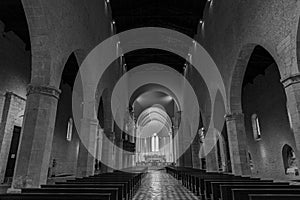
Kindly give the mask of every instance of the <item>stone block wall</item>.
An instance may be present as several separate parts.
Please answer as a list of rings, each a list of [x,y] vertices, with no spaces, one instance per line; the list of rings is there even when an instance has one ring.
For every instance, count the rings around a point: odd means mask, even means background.
[[[296,152],[295,139],[290,126],[286,105],[286,97],[284,89],[280,82],[280,78],[276,68],[278,67],[274,64],[266,69],[265,75],[258,75],[254,80],[254,84],[248,83],[243,90],[243,107],[247,137],[248,148],[253,160],[254,167],[252,170],[252,175],[268,178],[273,178],[281,180],[288,179],[299,179],[300,177],[292,177],[285,175],[285,170],[283,165],[282,150],[283,146],[287,144],[293,148]],[[251,117],[253,113],[257,114],[261,131],[261,140],[256,140],[253,133]]]
[[[6,91],[13,92],[18,95],[24,98],[26,97],[26,90],[27,86],[30,81],[31,66],[31,60],[30,51],[25,51],[25,43],[12,32],[8,32],[0,31],[0,89],[0,93],[5,94]]]
[[[67,84],[62,83],[61,88],[62,93],[61,93],[57,109],[56,121],[55,125],[53,142],[52,147],[52,151],[49,168],[52,164],[54,158],[56,161],[56,165],[54,175],[65,174],[70,174],[75,175],[76,171],[77,160],[79,148],[79,139],[77,131],[75,125],[73,125],[73,132],[71,141],[67,141],[67,131],[68,121],[71,116],[72,118],[72,94],[71,87]]]
[[[13,93],[6,93],[5,97],[5,101],[2,114],[2,118],[0,126],[0,161],[1,159],[0,168],[0,182],[3,182],[5,173],[8,156],[12,139],[14,126],[22,127],[23,117],[24,112],[26,103],[25,99]]]

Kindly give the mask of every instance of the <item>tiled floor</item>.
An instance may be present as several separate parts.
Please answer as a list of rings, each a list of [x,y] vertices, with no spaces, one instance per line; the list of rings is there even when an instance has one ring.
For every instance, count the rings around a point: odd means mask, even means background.
[[[198,198],[192,193],[183,186],[175,179],[164,171],[150,171],[144,179],[142,185],[134,197],[133,200],[197,200]]]

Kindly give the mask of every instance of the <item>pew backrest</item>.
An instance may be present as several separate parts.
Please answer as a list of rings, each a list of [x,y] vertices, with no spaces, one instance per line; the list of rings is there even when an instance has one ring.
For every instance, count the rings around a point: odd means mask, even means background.
[[[243,188],[239,189],[232,189],[232,192],[233,200],[244,200],[249,199],[249,196],[247,195],[254,194],[291,194],[300,194],[300,189],[293,189],[295,188],[287,189],[282,189],[276,188],[272,189],[264,188],[263,189],[259,188],[251,189],[245,188],[241,189]]]

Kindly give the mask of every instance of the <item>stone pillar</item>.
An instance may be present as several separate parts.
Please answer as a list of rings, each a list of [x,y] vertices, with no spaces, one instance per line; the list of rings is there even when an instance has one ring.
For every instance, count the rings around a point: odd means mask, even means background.
[[[111,92],[110,90],[103,94],[104,122],[104,126],[102,150],[102,159],[101,161],[105,166],[102,167],[101,171],[104,172],[109,172],[113,171],[112,167],[114,167],[114,162],[113,158],[114,156],[115,134],[113,130],[114,125],[114,121],[111,109]]]
[[[46,184],[51,152],[54,129],[57,107],[60,91],[56,88],[45,86],[28,85],[27,100],[23,125],[17,157],[14,177],[13,178],[12,189],[17,189],[25,187],[38,187],[42,184]]]
[[[136,162],[140,162],[139,153],[140,155],[140,139],[138,136],[136,139],[136,153],[135,151],[136,157]]]
[[[142,143],[142,153],[143,151],[142,156],[142,160],[145,161],[145,157],[147,150],[147,138],[143,138]]]
[[[230,155],[232,168],[232,172],[237,175],[250,175],[251,171],[248,156],[248,150],[246,132],[245,133],[244,117],[243,113],[235,113],[231,114],[227,114],[226,117],[225,115],[227,128],[228,135],[228,139],[230,151]]]
[[[179,139],[180,141],[179,134],[179,130],[176,128],[175,127],[176,131],[176,136],[174,142],[174,147],[176,156],[175,158],[177,166],[180,166],[181,158],[182,155],[180,155],[180,150]]]
[[[300,73],[293,75],[286,78],[282,80],[286,93],[287,99],[287,109],[288,109],[291,126],[292,129],[294,133],[295,141],[297,149],[298,166],[300,166]]]
[[[206,167],[207,171],[211,172],[215,172],[219,171],[218,167],[217,152],[217,146],[214,146],[208,154],[207,152],[206,159]]]
[[[117,137],[116,138],[116,142],[115,140],[116,144],[116,166],[115,164],[116,169],[122,169],[123,167],[123,153],[124,155],[123,146],[123,140],[121,136],[121,134],[116,134],[119,136]]]
[[[77,166],[76,177],[80,177],[78,178],[94,175],[95,167],[96,151],[97,135],[98,127],[99,123],[97,119],[92,119],[84,118],[81,120],[80,135],[81,140],[80,142],[78,158],[77,162]]]
[[[170,150],[169,155],[170,156],[169,159],[170,159],[169,162],[173,163],[174,162],[173,159],[174,155],[173,144],[173,140],[172,133],[170,133],[169,136],[169,152]]]
[[[188,141],[186,138],[185,134],[188,134],[182,132],[183,129],[182,126],[186,125],[182,123],[185,123],[181,121],[181,117],[182,111],[178,111],[175,115],[175,122],[174,127],[175,125],[175,130],[177,130],[177,157],[179,166],[184,167],[188,165],[188,158],[186,158],[189,154],[189,149],[185,147],[189,146]],[[188,146],[185,146],[186,145]]]
[[[191,145],[192,157],[193,164],[193,168],[200,168],[200,160],[199,156],[200,146],[199,135],[197,134],[194,139]]]
[[[186,167],[191,167],[189,168],[193,167],[192,164],[193,166],[192,154],[191,145],[185,152],[183,158],[184,162],[183,166]]]
[[[179,165],[180,167],[184,167],[185,165],[185,152],[184,154],[182,149],[183,143],[182,145],[183,141],[182,138],[183,138],[182,134],[179,130],[177,134],[179,134],[178,137],[178,155],[177,153],[178,157]]]
[[[198,139],[200,139],[204,142],[202,144],[200,147],[202,148],[201,151],[202,154],[201,157],[205,156],[206,170],[212,172],[220,171],[218,169],[217,150],[216,141],[217,143],[217,137],[216,132],[210,133],[209,135],[204,133],[204,129],[201,129],[201,134],[204,134],[200,136],[203,137]],[[204,136],[205,134],[205,138]]]
[[[101,160],[104,165],[106,165],[106,168],[105,166],[103,170],[102,168],[102,172],[111,172],[113,171],[112,166],[113,168],[113,157],[114,139],[114,132],[109,131],[105,130],[104,129],[103,141],[102,148],[103,146],[102,153],[102,160]]]

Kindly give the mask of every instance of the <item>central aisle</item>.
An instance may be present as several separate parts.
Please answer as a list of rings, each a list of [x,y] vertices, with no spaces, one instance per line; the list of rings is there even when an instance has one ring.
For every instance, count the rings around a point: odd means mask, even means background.
[[[160,171],[149,171],[147,175],[144,179],[140,188],[137,192],[133,199],[134,200],[195,200],[199,199],[192,193],[183,186],[178,181],[164,171],[162,170]]]

